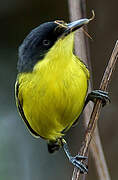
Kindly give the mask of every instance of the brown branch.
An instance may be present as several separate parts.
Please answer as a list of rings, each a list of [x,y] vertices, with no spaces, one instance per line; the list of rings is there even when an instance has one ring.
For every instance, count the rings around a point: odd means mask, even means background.
[[[99,179],[110,180],[110,176],[108,171],[107,166],[102,148],[98,128],[96,128],[94,132],[94,142],[95,143],[91,142],[90,147],[96,168],[99,178]],[[75,41],[75,49],[76,55],[77,55],[87,64],[88,64],[89,69],[91,70],[90,54],[89,49],[88,39],[85,37],[82,31],[80,31],[76,34]],[[86,17],[86,0],[68,0],[70,17],[71,21],[73,21],[79,19],[83,17]],[[84,117],[85,127],[87,127],[88,122],[90,118],[89,118],[93,108],[93,106],[90,102],[87,107],[84,111]],[[77,174],[77,169],[74,169],[73,175],[73,179],[75,177],[74,174],[78,175]],[[91,92],[91,82],[88,90]],[[83,174],[83,179],[85,179],[85,177]]]
[[[90,146],[90,150],[92,153],[93,158],[96,166],[97,167],[98,179],[100,180],[104,179],[105,180],[109,180],[111,179],[110,176],[107,166],[105,159],[105,158],[102,147],[101,142],[99,136],[100,138],[99,133],[97,126],[96,129],[95,129],[93,137],[94,141],[91,141]]]
[[[86,132],[85,136],[81,150],[81,155],[83,155],[83,157],[86,153],[91,140],[93,136],[94,130],[99,117],[102,105],[102,104],[101,100],[97,100],[94,106],[91,116]],[[99,89],[105,91],[107,90],[109,82],[111,78],[111,76],[115,67],[116,62],[118,57],[118,41],[117,41],[113,50],[111,57],[109,61],[103,77],[101,82],[100,87]],[[73,177],[73,178],[71,179],[76,180],[79,178],[80,172],[81,171],[76,172],[74,172]]]

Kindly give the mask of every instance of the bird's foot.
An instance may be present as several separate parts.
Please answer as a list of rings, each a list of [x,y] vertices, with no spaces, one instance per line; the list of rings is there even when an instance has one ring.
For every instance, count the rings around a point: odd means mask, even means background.
[[[87,157],[79,155],[77,155],[73,157],[71,155],[69,158],[70,162],[81,171],[79,172],[83,174],[84,173],[88,173],[88,167],[84,165],[81,161],[82,160],[86,160],[87,158]]]
[[[70,162],[76,167],[80,170],[80,173],[88,173],[88,167],[84,165],[81,161],[84,160],[88,159],[87,158],[87,157],[79,155],[79,154],[75,156],[72,156],[68,148],[67,141],[66,143],[65,139],[62,138],[61,140],[62,146]]]
[[[104,106],[109,103],[111,102],[109,96],[108,97],[108,92],[100,90],[94,90],[90,93],[89,93],[87,98],[90,102],[90,100],[94,102],[95,103],[97,99],[103,100],[102,101],[102,106]]]

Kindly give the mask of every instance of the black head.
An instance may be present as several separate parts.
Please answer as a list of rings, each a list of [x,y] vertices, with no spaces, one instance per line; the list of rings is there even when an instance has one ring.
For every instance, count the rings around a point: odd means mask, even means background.
[[[19,72],[28,72],[32,71],[32,70],[34,66],[39,60],[43,59],[43,58],[48,51],[54,44],[64,31],[66,27],[62,26],[64,25],[60,26],[57,22],[53,21],[55,22],[48,22],[41,25],[31,31],[24,40],[23,42],[19,48],[19,57],[17,67]]]
[[[72,32],[75,31],[84,25],[89,23],[92,19],[93,18],[89,19],[84,18],[70,23],[68,24],[63,21],[54,21],[45,23],[39,26],[30,32],[23,42],[19,48],[19,56],[17,68],[18,68],[18,72],[30,72],[32,71],[34,66],[38,61],[43,59],[46,54],[49,50],[55,43],[60,37],[64,37],[63,38]]]

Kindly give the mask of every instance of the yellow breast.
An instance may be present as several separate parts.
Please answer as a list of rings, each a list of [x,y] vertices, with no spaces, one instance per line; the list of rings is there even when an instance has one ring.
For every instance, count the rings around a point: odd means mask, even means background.
[[[69,129],[76,119],[80,114],[83,108],[86,95],[87,91],[87,81],[89,77],[89,73],[85,66],[72,54],[68,58],[63,56],[61,57],[55,56],[50,62],[48,55],[44,60],[39,62],[35,67],[32,73],[25,73],[19,75],[19,99],[23,99],[23,110],[27,120],[34,131],[38,133],[41,136],[47,139],[54,140],[57,138],[62,136],[62,132],[65,128]]]

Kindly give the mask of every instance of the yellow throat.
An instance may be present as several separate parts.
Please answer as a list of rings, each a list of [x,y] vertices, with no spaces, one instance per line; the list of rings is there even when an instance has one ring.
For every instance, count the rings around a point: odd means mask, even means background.
[[[22,100],[22,107],[26,118],[29,124],[33,130],[43,138],[51,140],[55,140],[63,135],[63,130],[68,130],[79,116],[83,108],[87,91],[89,75],[89,72],[85,65],[73,54],[73,50],[74,34],[72,33],[67,36],[63,39],[63,38],[59,39],[46,55],[44,59],[40,60],[34,67],[32,72],[24,73],[20,73],[18,76],[19,89],[19,93],[18,97],[21,102]]]

